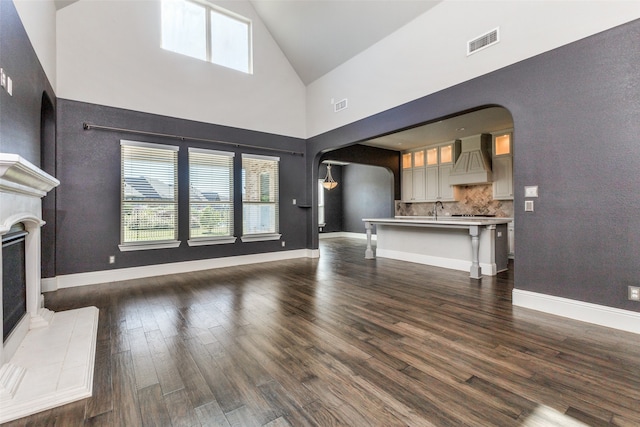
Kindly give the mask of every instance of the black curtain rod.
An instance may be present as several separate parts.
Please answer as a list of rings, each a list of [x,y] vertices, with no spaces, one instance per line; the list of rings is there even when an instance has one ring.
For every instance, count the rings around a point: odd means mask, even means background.
[[[205,142],[229,145],[236,147],[248,148],[260,150],[264,150],[276,152],[288,153],[290,154],[304,156],[304,152],[300,152],[282,149],[250,145],[217,140],[183,136],[136,130],[103,126],[91,124],[84,122],[83,127],[84,130],[93,130],[91,129],[130,133],[142,135],[163,137],[182,140],[181,141],[189,140],[194,141]]]

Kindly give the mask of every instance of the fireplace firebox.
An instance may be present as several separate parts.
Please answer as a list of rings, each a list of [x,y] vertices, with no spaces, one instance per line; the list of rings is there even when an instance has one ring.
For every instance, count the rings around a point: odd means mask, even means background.
[[[12,226],[8,233],[2,236],[2,291],[3,343],[7,338],[27,312],[26,301],[26,272],[25,261],[26,257],[25,238],[28,233],[23,223],[19,223]]]

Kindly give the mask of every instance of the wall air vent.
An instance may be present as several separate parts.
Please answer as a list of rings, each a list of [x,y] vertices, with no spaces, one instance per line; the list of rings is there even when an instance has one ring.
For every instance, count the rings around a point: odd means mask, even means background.
[[[467,55],[470,55],[478,51],[486,48],[500,41],[499,36],[499,27],[493,30],[478,37],[472,40],[468,41],[467,46]]]
[[[346,98],[342,100],[335,103],[334,106],[334,112],[338,112],[347,108],[348,104],[347,105],[347,100]]]

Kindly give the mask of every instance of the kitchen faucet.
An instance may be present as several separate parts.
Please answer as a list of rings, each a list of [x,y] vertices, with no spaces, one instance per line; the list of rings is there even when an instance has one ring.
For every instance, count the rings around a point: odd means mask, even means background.
[[[437,221],[437,211],[438,203],[443,210],[444,208],[443,203],[441,201],[437,201],[434,203],[433,214],[433,215]]]

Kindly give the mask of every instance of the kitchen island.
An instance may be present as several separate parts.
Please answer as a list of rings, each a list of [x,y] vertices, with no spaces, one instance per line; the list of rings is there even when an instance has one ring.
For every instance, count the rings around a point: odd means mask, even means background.
[[[415,217],[399,216],[391,218],[363,218],[367,235],[367,248],[365,252],[365,259],[373,259],[377,256],[470,272],[470,278],[480,279],[483,275],[494,275],[507,269],[508,254],[507,225],[513,218],[445,217]],[[372,226],[376,225],[377,245],[375,256],[371,244]]]

